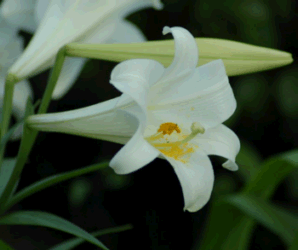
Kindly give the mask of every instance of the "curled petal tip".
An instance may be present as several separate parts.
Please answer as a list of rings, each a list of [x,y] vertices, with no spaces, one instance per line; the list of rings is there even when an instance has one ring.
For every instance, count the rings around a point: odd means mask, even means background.
[[[158,10],[159,10],[163,9],[164,5],[163,4],[160,0],[153,0],[154,8]]]
[[[163,29],[162,34],[165,35],[171,32],[171,28],[167,26],[166,25]]]
[[[223,167],[231,171],[237,171],[238,169],[238,165],[235,163],[229,160],[227,161],[223,164],[222,165]]]

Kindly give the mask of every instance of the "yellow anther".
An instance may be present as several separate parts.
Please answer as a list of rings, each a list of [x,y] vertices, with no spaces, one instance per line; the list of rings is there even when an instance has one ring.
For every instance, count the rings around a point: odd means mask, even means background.
[[[175,130],[178,133],[182,132],[181,131],[177,124],[169,122],[167,123],[165,123],[161,124],[158,130],[158,132],[162,132],[164,136],[166,134],[171,135]]]
[[[198,146],[191,144],[187,143],[194,138],[199,133],[204,134],[205,130],[201,125],[201,124],[196,122],[192,123],[191,128],[190,127],[191,133],[188,135],[179,135],[181,140],[173,141],[174,138],[170,139],[172,136],[165,138],[164,135],[171,135],[175,130],[177,133],[181,133],[181,129],[179,128],[177,124],[168,122],[170,123],[165,123],[161,124],[156,134],[146,138],[148,142],[150,142],[152,146],[156,147],[160,152],[169,157],[171,157],[184,163],[188,161],[191,155]]]

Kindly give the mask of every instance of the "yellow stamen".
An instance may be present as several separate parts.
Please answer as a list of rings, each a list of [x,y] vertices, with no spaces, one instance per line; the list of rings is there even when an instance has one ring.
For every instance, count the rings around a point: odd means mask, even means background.
[[[205,129],[198,123],[194,122],[191,127],[191,134],[187,135],[181,135],[183,140],[173,142],[169,142],[167,138],[167,143],[159,143],[153,142],[159,139],[164,139],[165,141],[164,135],[171,135],[175,130],[177,133],[181,133],[181,130],[176,123],[165,123],[161,124],[156,134],[146,138],[150,143],[166,156],[171,157],[184,163],[186,163],[189,158],[194,151],[194,148],[198,146],[194,145],[189,145],[188,142],[194,138],[198,133],[204,133]]]
[[[181,131],[177,124],[173,123],[172,123],[168,122],[170,123],[165,123],[161,124],[159,130],[158,128],[158,132],[162,132],[164,136],[166,134],[167,134],[171,135],[175,130],[178,133],[182,132]]]

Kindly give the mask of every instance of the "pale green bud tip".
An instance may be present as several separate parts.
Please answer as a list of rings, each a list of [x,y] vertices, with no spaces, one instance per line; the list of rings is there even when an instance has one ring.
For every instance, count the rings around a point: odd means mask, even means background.
[[[153,0],[153,4],[155,9],[159,10],[163,9],[163,5],[164,6],[160,0]]]
[[[287,52],[281,51],[274,49],[263,47],[247,44],[240,42],[231,41],[223,39],[207,38],[196,38],[197,45],[200,49],[201,53],[199,62],[199,66],[205,64],[213,60],[222,59],[225,65],[227,73],[230,76],[240,75],[244,74],[257,72],[271,69],[287,65],[293,62],[293,59],[291,54]]]

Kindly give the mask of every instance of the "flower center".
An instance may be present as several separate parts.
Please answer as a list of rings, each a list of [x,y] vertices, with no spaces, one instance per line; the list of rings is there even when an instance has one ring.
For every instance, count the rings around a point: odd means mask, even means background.
[[[191,140],[199,133],[204,133],[205,129],[198,123],[194,122],[191,127],[191,133],[188,135],[182,134],[180,129],[178,125],[174,123],[169,122],[161,124],[156,134],[146,138],[147,141],[165,155],[181,162],[186,163],[197,146],[188,142]]]

